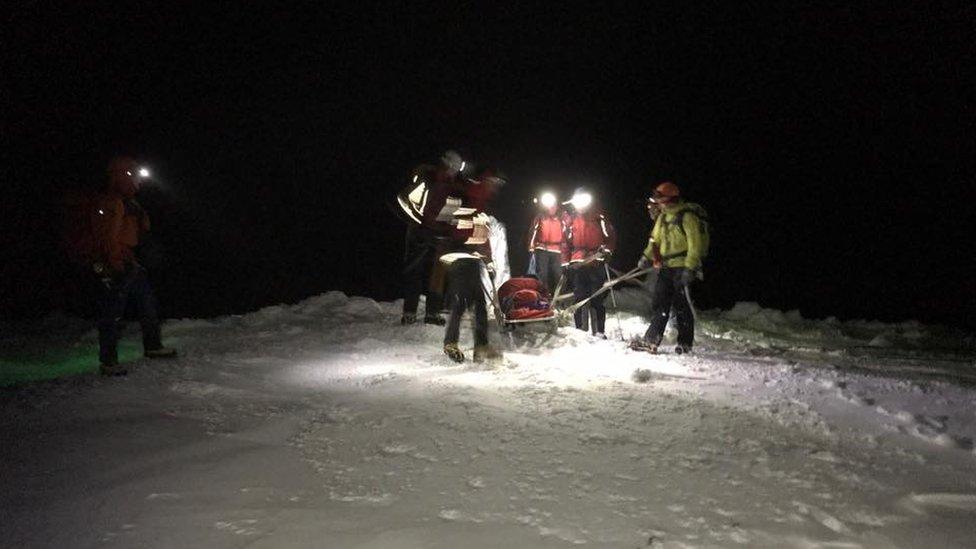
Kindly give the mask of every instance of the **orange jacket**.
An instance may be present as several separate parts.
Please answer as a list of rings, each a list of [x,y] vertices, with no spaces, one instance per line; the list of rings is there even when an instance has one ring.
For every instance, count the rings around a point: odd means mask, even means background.
[[[124,272],[127,266],[136,262],[134,250],[139,243],[141,234],[149,230],[150,226],[148,217],[138,203],[133,198],[125,198],[118,193],[111,192],[99,199],[93,214],[92,226],[94,230],[96,261],[103,263],[114,273]]]

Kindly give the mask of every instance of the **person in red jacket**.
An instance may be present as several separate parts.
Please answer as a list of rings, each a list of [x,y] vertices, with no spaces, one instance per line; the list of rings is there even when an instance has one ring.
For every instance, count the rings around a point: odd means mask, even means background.
[[[484,194],[482,184],[501,185],[495,182],[469,180],[462,196],[453,195],[446,202],[450,205],[457,197],[463,200],[458,207],[452,207],[451,220],[438,221],[449,236],[448,245],[439,259],[439,264],[445,266],[447,282],[447,301],[450,314],[446,325],[443,351],[450,359],[459,363],[465,360],[464,353],[458,346],[461,318],[466,310],[474,308],[474,343],[473,360],[477,362],[499,358],[501,354],[489,344],[486,298],[486,291],[482,285],[482,265],[486,266],[490,277],[493,271],[491,249],[489,241],[489,219],[484,210],[489,204],[493,191],[488,195]]]
[[[135,250],[141,238],[150,228],[148,216],[135,198],[140,185],[139,168],[133,158],[121,157],[111,161],[108,171],[108,186],[91,213],[94,243],[93,270],[102,282],[98,303],[98,317],[100,372],[106,375],[124,375],[128,371],[118,363],[117,346],[119,335],[119,323],[124,315],[128,300],[133,299],[137,305],[142,331],[144,354],[147,358],[162,358],[175,357],[176,351],[162,346],[156,302],[145,270],[137,260]]]
[[[568,229],[568,240],[570,255],[569,271],[573,276],[574,295],[576,302],[587,299],[607,281],[607,271],[606,262],[616,246],[616,233],[611,223],[593,202],[593,196],[586,191],[578,190],[570,202],[573,206],[575,212],[570,219]],[[591,299],[588,305],[590,316],[590,328],[595,336],[605,339],[605,326],[606,310],[604,304],[604,294]],[[587,331],[587,320],[583,306],[574,313],[576,329]]]
[[[556,197],[551,193],[545,193],[537,200],[542,210],[533,220],[528,246],[528,250],[534,260],[537,277],[544,287],[550,294],[554,291],[562,272],[562,264],[568,260],[568,235],[569,214],[560,209]]]

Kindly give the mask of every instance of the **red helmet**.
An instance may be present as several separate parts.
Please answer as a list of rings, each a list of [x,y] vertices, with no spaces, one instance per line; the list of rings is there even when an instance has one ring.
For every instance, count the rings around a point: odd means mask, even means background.
[[[649,199],[650,202],[661,204],[673,202],[679,198],[680,194],[680,190],[678,186],[672,182],[668,181],[659,184],[654,190],[653,194]]]

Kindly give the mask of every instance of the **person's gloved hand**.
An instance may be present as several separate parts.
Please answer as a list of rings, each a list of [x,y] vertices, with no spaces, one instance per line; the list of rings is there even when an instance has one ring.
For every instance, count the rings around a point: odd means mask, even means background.
[[[679,281],[680,285],[684,287],[688,287],[697,279],[697,275],[695,271],[688,269],[683,269],[679,276]]]
[[[646,256],[642,255],[638,261],[637,266],[638,270],[645,270],[651,266],[651,262]]]

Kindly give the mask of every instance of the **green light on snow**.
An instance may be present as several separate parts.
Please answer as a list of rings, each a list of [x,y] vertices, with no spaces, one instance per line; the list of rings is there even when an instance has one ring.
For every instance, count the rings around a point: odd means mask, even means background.
[[[18,356],[0,358],[0,387],[15,385],[31,382],[54,379],[60,377],[72,375],[96,373],[99,365],[97,344],[57,349],[50,349],[40,353],[26,354]],[[119,345],[118,353],[120,362],[131,362],[141,357],[141,344],[122,341]]]

